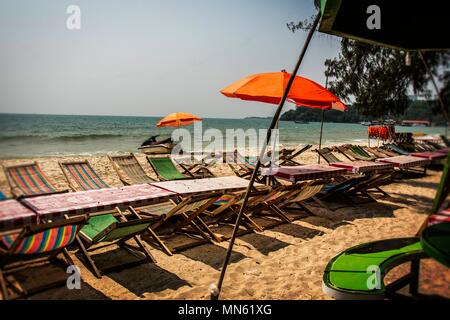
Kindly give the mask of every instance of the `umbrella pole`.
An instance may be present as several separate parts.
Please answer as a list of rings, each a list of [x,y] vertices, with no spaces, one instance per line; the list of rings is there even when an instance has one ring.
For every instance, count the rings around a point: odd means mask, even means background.
[[[291,87],[308,48],[310,42],[320,20],[321,15],[319,11],[309,32],[299,57],[293,71],[287,84],[281,100],[274,115],[261,151],[254,170],[247,188],[243,203],[240,208],[230,241],[223,264],[217,286],[211,288],[210,296],[211,300],[218,300],[222,287],[227,268],[232,251],[239,226],[252,189],[260,167],[261,165],[261,160],[264,156],[267,145],[271,139],[272,131],[276,126]]]
[[[325,110],[323,109],[322,108],[321,119],[320,135],[319,142],[319,151],[322,147],[322,138],[323,130],[324,118],[324,114]],[[319,154],[318,155],[318,161],[319,165],[320,163],[321,158]]]
[[[449,117],[447,112],[442,98],[437,85],[435,79],[424,58],[423,53],[419,50],[419,54],[425,68],[430,77],[431,80],[434,88],[438,97],[439,103],[446,122],[445,127],[445,136],[447,136],[448,131]]]

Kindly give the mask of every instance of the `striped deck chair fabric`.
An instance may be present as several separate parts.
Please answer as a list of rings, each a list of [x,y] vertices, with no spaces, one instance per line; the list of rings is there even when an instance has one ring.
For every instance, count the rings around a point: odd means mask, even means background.
[[[324,149],[319,149],[315,151],[329,163],[334,163],[343,162],[333,154],[331,149],[327,148],[322,148]]]
[[[126,174],[129,180],[136,184],[141,184],[155,182],[155,180],[149,177],[145,172],[139,163],[134,155],[130,154],[131,155],[117,156],[110,157],[114,164],[115,164]]]
[[[38,254],[53,251],[70,245],[75,239],[75,237],[80,227],[76,225],[66,225],[68,226],[63,226],[52,228],[21,238],[19,234],[5,235],[1,237],[2,244],[9,250],[11,249],[10,253],[15,254]],[[15,243],[18,239],[20,239],[18,243]]]
[[[61,163],[61,166],[66,169],[66,171],[70,176],[77,184],[83,191],[99,189],[106,188],[110,188],[98,175],[87,161],[82,162],[73,162]]]
[[[5,167],[6,173],[7,176],[14,194],[25,196],[30,196],[57,193],[57,189],[50,183],[48,178],[42,171],[37,163],[28,164],[8,167]]]
[[[147,157],[148,161],[154,170],[157,175],[160,179],[160,180],[164,180],[168,181],[173,180],[187,179],[188,177],[179,172],[172,161],[169,157],[161,157],[155,158],[151,157]]]

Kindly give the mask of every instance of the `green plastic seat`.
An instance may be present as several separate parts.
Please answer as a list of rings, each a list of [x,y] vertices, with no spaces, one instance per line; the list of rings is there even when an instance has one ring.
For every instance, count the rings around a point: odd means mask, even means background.
[[[359,245],[351,248],[341,253],[332,259],[328,264],[325,270],[323,278],[323,291],[337,299],[385,299],[386,287],[383,280],[388,271],[400,264],[409,261],[422,257],[424,254],[419,238],[415,237],[412,238],[404,238],[383,240]],[[380,277],[376,286],[373,285],[374,270],[378,268]]]
[[[166,157],[155,158],[147,157],[148,160],[155,172],[161,180],[177,180],[186,179],[188,178],[178,171],[174,164],[170,158]]]
[[[81,233],[86,237],[90,239],[94,239],[97,236],[107,228],[113,224],[119,222],[112,214],[107,214],[103,215],[99,215],[90,217],[87,224],[81,229]]]

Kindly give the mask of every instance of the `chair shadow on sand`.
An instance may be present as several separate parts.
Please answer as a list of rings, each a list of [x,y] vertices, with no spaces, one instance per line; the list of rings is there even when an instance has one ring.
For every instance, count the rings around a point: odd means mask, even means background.
[[[97,290],[81,279],[80,285],[80,289],[70,289],[66,286],[63,286],[47,290],[43,292],[37,293],[27,298],[30,300],[103,300],[110,299],[101,292]],[[34,285],[34,280],[40,283],[44,283],[62,280],[63,281],[68,279],[69,274],[57,267],[50,265],[31,268],[20,271],[14,277],[19,280],[25,289]]]
[[[259,233],[252,233],[239,237],[239,241],[240,240],[249,244],[253,246],[256,250],[265,255],[268,255],[269,253],[277,251],[290,245],[290,244],[269,236]],[[277,227],[269,229],[273,231]]]
[[[433,199],[431,197],[423,196],[415,194],[414,195],[406,194],[399,192],[391,192],[392,195],[395,196],[392,201],[400,204],[405,207],[412,207],[417,210],[415,211],[422,212],[425,214],[428,214],[432,204]]]
[[[163,269],[156,264],[152,263],[145,263],[117,272],[113,272],[105,275],[113,280],[137,296],[142,296],[146,293],[153,292],[159,292],[168,289],[175,290],[184,286],[191,286],[188,282],[180,278],[175,274]],[[100,262],[107,261],[109,265],[113,263],[118,263],[124,260],[129,261],[137,258],[127,252],[118,248],[97,254],[92,257],[101,265]]]
[[[227,249],[217,245],[211,244],[206,244],[194,248],[179,252],[179,253],[193,260],[201,262],[217,270],[221,269],[226,253]],[[239,252],[233,251],[232,252],[230,260],[230,264],[238,262],[248,257],[243,254]]]

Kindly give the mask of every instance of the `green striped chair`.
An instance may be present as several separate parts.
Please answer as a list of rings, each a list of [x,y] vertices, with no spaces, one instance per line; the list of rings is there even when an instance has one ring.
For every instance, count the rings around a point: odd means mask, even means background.
[[[98,175],[87,160],[82,161],[59,162],[61,168],[68,183],[73,191],[77,191],[81,190],[83,191],[100,189],[105,188],[109,188],[109,185],[104,182]]]
[[[0,283],[2,295],[5,300],[10,298],[9,283],[7,279],[10,276],[14,276],[15,272],[38,262],[41,264],[45,261],[59,266],[63,266],[65,273],[67,266],[75,264],[65,248],[73,243],[87,219],[85,215],[60,221],[43,224],[26,226],[21,232],[13,234],[7,234],[0,236]],[[56,281],[52,283],[38,286],[27,290],[21,289],[22,291],[17,293],[14,298],[22,298],[50,288],[60,286],[65,284],[66,280],[61,281]],[[57,256],[62,253],[65,259],[65,262]],[[17,285],[14,285],[15,291],[17,291]]]
[[[180,180],[185,179],[191,179],[195,178],[193,174],[187,171],[188,176],[186,176],[179,171],[176,167],[172,161],[170,157],[151,157],[147,156],[148,161],[160,181]]]
[[[36,162],[28,164],[23,164],[3,167],[14,198],[24,197],[28,197],[45,195],[66,192],[69,190],[57,190],[44,173]]]
[[[154,222],[153,218],[143,218],[137,217],[133,220],[127,220],[119,209],[116,208],[118,215],[108,214],[94,215],[89,218],[88,222],[81,230],[76,239],[80,249],[81,259],[93,273],[97,278],[101,278],[102,275],[121,270],[145,263],[156,263],[156,261],[142,242],[140,236],[147,231]],[[117,246],[126,250],[138,258],[131,261],[121,263],[110,266],[99,267],[92,256],[92,253],[109,246]],[[139,248],[137,248],[126,242],[132,239],[135,241]]]
[[[148,176],[138,161],[134,154],[131,153],[127,155],[113,156],[109,156],[110,161],[112,162],[113,166],[121,180],[125,185],[136,184],[140,184],[151,183],[156,181]]]

